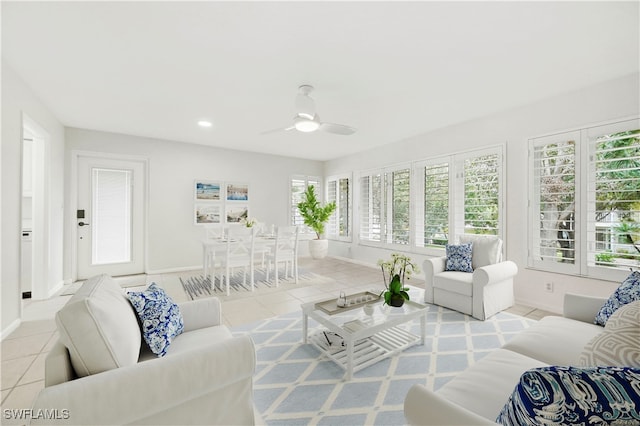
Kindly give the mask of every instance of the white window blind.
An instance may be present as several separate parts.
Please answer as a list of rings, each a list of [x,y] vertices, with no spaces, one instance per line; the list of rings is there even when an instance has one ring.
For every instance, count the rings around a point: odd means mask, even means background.
[[[534,186],[532,224],[534,228],[532,233],[533,244],[530,250],[531,262],[551,264],[555,263],[574,264],[576,257],[575,223],[576,209],[576,140],[578,133],[538,139],[532,146],[533,164],[533,182]]]
[[[498,154],[490,154],[467,158],[464,162],[464,234],[486,234],[499,235],[500,187],[500,170],[501,162]]]
[[[588,228],[588,266],[596,266],[621,269],[640,266],[640,129],[632,129],[620,131],[620,126],[589,128],[589,171],[587,224]]]
[[[378,242],[382,241],[382,202],[383,198],[382,173],[374,173],[367,175],[360,176],[360,228],[359,237],[361,241],[365,241]]]
[[[426,166],[423,168],[424,186],[424,225],[423,240],[421,246],[444,246],[448,243],[449,225],[449,164],[445,162]]]
[[[351,216],[350,189],[350,177],[330,177],[327,182],[327,202],[336,202],[336,208],[334,212],[331,216],[327,225],[327,236],[334,239],[347,240],[350,235],[350,220]]]
[[[391,232],[390,239],[392,244],[409,244],[410,240],[410,168],[393,171],[385,176],[390,180],[391,201],[392,199],[390,225]]]
[[[121,170],[97,168],[92,168],[93,197],[92,202],[92,265],[131,262],[132,233],[132,178],[133,172],[129,170]]]

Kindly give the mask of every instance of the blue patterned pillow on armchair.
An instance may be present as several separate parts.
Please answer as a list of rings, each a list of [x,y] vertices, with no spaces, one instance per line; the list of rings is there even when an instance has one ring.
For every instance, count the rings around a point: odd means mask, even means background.
[[[183,332],[183,318],[178,305],[174,303],[170,296],[166,294],[164,290],[153,282],[148,288],[141,292],[129,292],[127,296],[132,304],[140,319],[141,323],[143,337],[149,346],[152,352],[160,357],[164,356],[171,343],[174,338]]]
[[[466,243],[468,244],[452,245],[446,244],[446,261],[445,270],[450,271],[473,272],[472,263],[472,243]]]
[[[622,306],[635,301],[640,300],[640,272],[634,271],[628,276],[609,298],[602,307],[596,316],[594,322],[597,324],[604,326],[610,317],[616,310]]]
[[[549,366],[526,371],[521,377],[508,402],[497,417],[496,422],[503,425],[534,426],[565,425],[640,425],[640,369],[629,367],[602,367],[586,368]]]

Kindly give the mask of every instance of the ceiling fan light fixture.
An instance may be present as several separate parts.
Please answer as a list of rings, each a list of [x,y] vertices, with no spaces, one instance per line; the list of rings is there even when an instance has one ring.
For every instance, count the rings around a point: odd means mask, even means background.
[[[316,131],[320,127],[320,123],[316,120],[307,118],[307,117],[298,116],[294,118],[294,125],[295,129],[301,132],[305,132],[306,133]]]

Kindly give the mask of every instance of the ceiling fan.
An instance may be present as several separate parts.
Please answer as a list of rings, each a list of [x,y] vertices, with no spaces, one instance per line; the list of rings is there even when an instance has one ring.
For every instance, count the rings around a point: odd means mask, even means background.
[[[275,129],[261,133],[266,134],[282,131],[286,131],[295,130],[306,133],[310,133],[318,130],[329,133],[341,135],[352,135],[357,129],[346,125],[322,122],[316,112],[315,101],[308,95],[315,89],[309,85],[300,85],[299,92],[295,100],[295,107],[297,112],[293,119],[293,123],[290,127]]]

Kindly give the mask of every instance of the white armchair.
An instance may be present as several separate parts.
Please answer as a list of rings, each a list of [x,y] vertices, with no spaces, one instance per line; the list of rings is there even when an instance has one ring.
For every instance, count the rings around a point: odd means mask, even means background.
[[[490,236],[482,236],[464,235],[460,237],[460,243],[472,242],[472,260],[473,272],[445,271],[446,257],[431,258],[424,261],[423,266],[425,277],[425,303],[440,305],[472,316],[477,319],[484,320],[503,310],[514,305],[513,278],[518,272],[517,265],[511,261],[501,261],[501,254],[502,242],[498,237]]]

